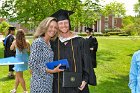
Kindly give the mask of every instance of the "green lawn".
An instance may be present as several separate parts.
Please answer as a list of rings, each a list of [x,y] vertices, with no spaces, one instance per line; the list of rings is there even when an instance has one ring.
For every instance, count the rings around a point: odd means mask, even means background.
[[[130,91],[128,87],[128,83],[129,77],[128,79],[130,64],[131,58],[134,52],[140,49],[140,38],[124,37],[102,37],[97,37],[98,43],[99,41],[99,46],[97,54],[97,58],[98,64],[96,69],[95,70],[97,78],[97,81],[98,85],[94,87],[92,86],[90,86],[90,92],[93,93],[130,93]],[[8,93],[14,86],[14,79],[8,79],[7,76],[8,70],[8,66],[0,66],[0,93]],[[30,75],[28,71],[27,70],[24,74],[27,86],[28,91],[29,89],[30,79]],[[1,43],[0,44],[0,56],[2,59],[3,55],[3,47]],[[20,85],[16,93],[22,93],[22,89]]]

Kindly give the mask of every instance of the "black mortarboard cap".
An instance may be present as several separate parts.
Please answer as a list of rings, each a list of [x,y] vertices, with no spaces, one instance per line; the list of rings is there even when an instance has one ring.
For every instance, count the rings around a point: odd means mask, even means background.
[[[59,10],[50,16],[53,17],[54,17],[59,21],[67,19],[69,20],[69,16],[75,12],[71,11],[61,9]]]
[[[94,30],[91,28],[87,27],[85,31],[88,32],[92,32]]]
[[[15,27],[9,27],[8,31],[9,30],[15,30],[17,28]]]

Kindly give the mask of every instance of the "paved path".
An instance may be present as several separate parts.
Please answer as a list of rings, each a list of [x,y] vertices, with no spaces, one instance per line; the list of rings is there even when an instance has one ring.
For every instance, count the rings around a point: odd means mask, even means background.
[[[135,40],[140,39],[140,36],[108,36],[110,37],[102,36],[98,37],[94,36],[98,39],[98,38],[107,39],[122,39],[123,40],[128,39]]]
[[[1,43],[4,38],[3,35],[0,35],[0,41]]]

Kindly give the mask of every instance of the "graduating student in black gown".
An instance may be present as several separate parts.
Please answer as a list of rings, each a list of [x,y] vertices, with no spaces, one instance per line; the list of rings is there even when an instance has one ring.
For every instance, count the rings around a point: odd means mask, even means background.
[[[86,31],[87,35],[87,37],[86,41],[88,42],[90,53],[90,55],[92,59],[92,67],[95,68],[97,67],[96,54],[98,47],[98,42],[96,38],[97,37],[92,36],[93,29],[88,27],[87,27],[85,31]]]
[[[6,37],[3,41],[4,47],[4,55],[5,59],[7,57],[15,56],[15,51],[14,50],[10,50],[10,47],[15,38],[14,37],[15,31],[15,27],[9,27],[7,36]],[[9,72],[8,77],[10,78],[14,78],[14,73],[13,75],[14,70],[13,69],[14,65],[9,65]]]
[[[88,61],[90,61],[90,58],[88,56],[89,51],[88,53],[85,43],[85,39],[82,38],[72,32],[71,32],[70,28],[70,24],[69,15],[73,13],[74,12],[70,11],[60,9],[55,13],[52,16],[57,18],[58,22],[58,26],[60,31],[59,32],[58,38],[55,41],[51,42],[52,48],[54,52],[54,59],[55,61],[61,59],[68,59],[69,64],[70,68],[66,70],[69,71],[74,72],[75,70],[75,65],[76,67],[76,71],[82,73],[82,78],[81,85],[78,87],[66,87],[68,88],[62,87],[62,77],[63,79],[62,73],[64,72],[56,73],[54,74],[53,85],[53,93],[89,93],[88,85],[89,71],[89,65]]]

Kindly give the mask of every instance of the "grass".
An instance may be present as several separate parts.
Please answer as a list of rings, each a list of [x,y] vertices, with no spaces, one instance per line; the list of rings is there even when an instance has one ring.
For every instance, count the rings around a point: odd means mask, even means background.
[[[129,75],[129,71],[131,58],[134,52],[140,49],[140,39],[138,38],[120,38],[116,39],[116,37],[111,37],[105,38],[107,37],[103,37],[101,38],[97,38],[99,42],[99,47],[98,51],[97,56],[98,65],[96,69],[95,69],[97,77],[98,85],[95,87],[91,86],[90,89],[91,93],[130,93],[130,91],[128,87]]]
[[[133,38],[131,37],[115,38],[117,37],[97,37],[98,43],[99,41],[99,46],[97,54],[97,60],[98,64],[96,69],[95,70],[97,78],[97,81],[98,85],[96,86],[90,86],[90,93],[130,93],[130,89],[128,87],[129,75],[129,71],[131,58],[134,52],[140,49],[140,38],[138,37]],[[0,93],[8,93],[14,86],[14,79],[8,79],[7,76],[8,70],[8,66],[0,66]],[[27,85],[27,89],[29,90],[30,80],[30,75],[28,71],[26,71],[24,72],[25,80]],[[3,55],[3,47],[1,43],[0,44],[0,56],[2,59]],[[22,89],[20,85],[16,93],[22,93]]]

